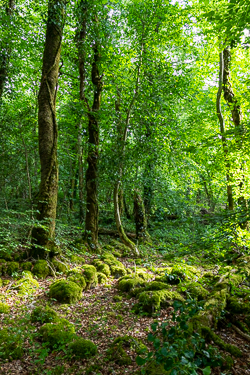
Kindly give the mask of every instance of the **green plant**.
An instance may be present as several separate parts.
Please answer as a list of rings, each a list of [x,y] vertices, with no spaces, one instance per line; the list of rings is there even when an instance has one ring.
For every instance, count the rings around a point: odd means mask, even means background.
[[[187,321],[194,316],[201,308],[194,300],[188,300],[183,303],[176,301],[173,303],[174,311],[171,317],[160,325],[158,322],[152,324],[151,328],[153,332],[148,335],[148,341],[152,342],[154,350],[148,353],[143,357],[139,356],[135,359],[138,365],[146,365],[142,370],[142,374],[146,374],[147,363],[151,366],[153,362],[157,366],[163,366],[166,371],[171,375],[180,375],[188,374],[197,375],[198,369],[205,375],[211,374],[211,368],[222,364],[222,358],[215,347],[205,345],[205,340],[197,333],[191,332]]]

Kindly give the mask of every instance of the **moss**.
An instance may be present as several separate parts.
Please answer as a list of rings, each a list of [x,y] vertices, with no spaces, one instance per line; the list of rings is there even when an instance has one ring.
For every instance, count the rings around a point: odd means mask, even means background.
[[[12,261],[12,257],[10,253],[10,252],[2,250],[0,252],[0,258],[5,260],[6,261]]]
[[[224,310],[226,306],[227,294],[227,290],[225,289],[223,289],[212,294],[205,304],[204,307],[205,310],[210,310],[211,315],[215,318],[213,319],[217,319],[219,318],[222,311],[223,310]]]
[[[81,267],[82,273],[85,279],[87,284],[87,288],[91,288],[89,289],[96,287],[98,283],[97,274],[96,268],[92,265],[85,265]]]
[[[78,301],[82,298],[82,290],[75,282],[63,280],[58,280],[50,286],[49,297],[54,298],[59,302],[64,303],[70,303],[68,304],[74,303]]]
[[[2,279],[0,277],[0,287],[2,287],[3,283]]]
[[[242,355],[242,354],[241,350],[237,347],[231,344],[228,344],[226,343],[217,335],[208,327],[202,327],[201,330],[202,335],[203,335],[207,340],[212,341],[217,345],[223,350],[227,352],[236,357],[241,357]]]
[[[119,279],[121,277],[126,275],[127,273],[125,268],[118,265],[111,265],[110,268],[112,276],[114,276],[115,279]]]
[[[231,288],[231,286],[236,287],[243,281],[243,276],[239,274],[234,273],[232,274],[228,273],[219,278],[219,282],[216,283],[214,287],[214,290],[220,291],[218,290],[226,289],[229,291]]]
[[[107,282],[107,276],[104,274],[100,272],[97,272],[98,284],[106,284]]]
[[[92,264],[96,267],[97,271],[102,273],[106,275],[108,277],[110,277],[111,273],[109,265],[99,260],[94,260]]]
[[[71,354],[77,359],[81,359],[88,358],[92,357],[97,354],[97,347],[92,341],[83,339],[84,338],[78,338],[72,342],[68,345],[68,349]]]
[[[20,335],[15,333],[10,333],[7,328],[4,328],[0,330],[0,358],[3,359],[15,360],[21,358],[23,354],[23,344]]]
[[[30,262],[25,262],[21,264],[22,270],[31,271],[32,267],[32,263]]]
[[[14,290],[15,289],[19,291],[19,294],[32,294],[36,288],[39,288],[39,284],[37,280],[34,279],[31,272],[29,271],[24,271],[23,274],[23,278],[22,278],[15,282],[14,286]]]
[[[184,301],[184,299],[178,292],[174,292],[167,290],[159,290],[157,291],[146,291],[142,292],[139,296],[139,302],[145,311],[149,313],[152,313],[160,309],[160,307],[167,307],[172,305],[174,301],[175,300]]]
[[[55,259],[54,260],[53,258],[51,262],[54,267],[57,273],[58,272],[64,274],[67,272],[68,268],[65,264]]]
[[[45,279],[50,273],[51,272],[46,260],[38,260],[35,264],[32,271],[34,275],[35,275],[39,278]]]
[[[153,278],[153,275],[146,272],[146,270],[142,269],[137,269],[136,272],[137,275],[143,279],[147,281]]]
[[[209,293],[203,286],[196,282],[192,282],[182,285],[181,284],[178,288],[178,291],[181,292],[185,289],[185,293],[188,294],[190,294],[191,297],[196,298],[199,300],[204,300],[209,294]]]
[[[134,259],[136,260],[134,261],[136,265],[141,265],[143,262],[143,260],[139,258],[136,258],[138,259]]]
[[[159,364],[157,363],[153,360],[147,362],[146,366],[143,368],[145,375],[169,375],[169,371],[166,371],[163,364]],[[141,373],[142,372],[138,373],[141,374]]]
[[[47,344],[50,348],[56,348],[62,345],[71,341],[75,335],[75,330],[74,325],[67,320],[65,319],[60,319],[58,322],[54,323],[47,323],[42,326],[39,331],[39,335],[42,341],[43,342]]]
[[[143,286],[145,285],[145,281],[142,279],[138,277],[133,277],[135,278],[123,278],[119,281],[118,288],[120,290],[124,292],[129,292],[133,289],[137,287]]]
[[[231,313],[240,314],[250,314],[250,303],[245,302],[242,300],[236,297],[229,297],[227,301],[227,308]]]
[[[103,261],[107,264],[108,264],[110,268],[113,266],[115,266],[125,269],[125,268],[122,262],[118,261],[112,254],[108,253],[104,253],[101,258],[102,258]],[[111,272],[112,274],[112,269]]]
[[[85,259],[83,257],[76,255],[72,255],[70,259],[71,259],[71,262],[78,264],[83,264],[85,263]]]
[[[6,314],[10,312],[10,308],[8,304],[6,303],[0,302],[0,314]]]
[[[127,353],[128,350],[132,350],[139,354],[147,350],[146,346],[140,341],[136,339],[131,336],[125,335],[126,336],[121,336],[116,338],[107,352],[107,356],[109,360],[113,360],[116,363],[121,366],[126,365],[128,365],[132,363],[132,359],[130,357]]]
[[[44,324],[42,323],[47,323],[52,322],[54,323],[60,320],[59,319],[57,312],[51,308],[47,306],[46,307],[40,306],[38,306],[32,311],[31,316],[31,322],[33,323],[38,322]]]
[[[201,276],[206,279],[210,279],[214,277],[214,276],[213,272],[210,271],[206,272]]]
[[[13,273],[18,272],[19,268],[19,263],[15,262],[8,262],[7,264],[6,273],[11,276]]]
[[[227,356],[223,358],[222,365],[222,370],[231,370],[234,365],[234,361],[232,357],[231,356]]]
[[[115,257],[122,257],[122,253],[116,250],[113,250],[112,252]]]
[[[70,276],[68,276],[68,280],[75,283],[76,284],[83,290],[86,288],[87,284],[85,278],[79,273],[75,273]]]
[[[122,296],[116,295],[113,297],[113,301],[115,302],[119,302],[122,301]]]

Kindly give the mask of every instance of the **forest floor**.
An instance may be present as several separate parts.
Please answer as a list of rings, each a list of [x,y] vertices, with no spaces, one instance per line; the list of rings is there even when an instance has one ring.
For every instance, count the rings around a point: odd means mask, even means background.
[[[162,308],[158,313],[152,316],[145,314],[137,314],[133,313],[133,307],[138,300],[128,294],[120,292],[117,287],[119,279],[109,278],[107,284],[98,286],[90,290],[84,291],[81,300],[73,304],[61,304],[48,297],[49,285],[56,280],[50,276],[45,279],[37,279],[40,285],[32,295],[19,295],[17,291],[11,287],[14,281],[12,277],[2,276],[4,286],[0,290],[1,300],[10,306],[10,313],[0,315],[1,327],[11,327],[12,331],[22,335],[24,339],[24,353],[21,359],[11,360],[1,360],[0,365],[0,374],[12,374],[29,375],[42,374],[53,375],[74,374],[113,375],[134,374],[141,369],[136,363],[137,354],[134,349],[127,348],[126,351],[132,360],[130,365],[120,365],[116,363],[116,358],[107,358],[107,351],[114,340],[119,336],[130,335],[140,340],[152,351],[152,345],[147,339],[149,332],[152,332],[151,325],[156,322],[161,323],[171,318],[173,307]],[[67,356],[67,346],[61,350],[52,351],[39,341],[38,334],[40,323],[31,323],[30,316],[33,309],[39,305],[48,305],[69,321],[74,324],[77,335],[93,341],[98,347],[97,355],[88,359],[76,360]],[[208,272],[218,273],[219,267],[214,264],[204,264],[205,260],[193,255],[175,259],[167,260],[162,254],[151,251],[146,260],[136,261],[141,264],[137,266],[132,259],[124,257],[118,258],[126,268],[134,269],[143,266],[153,281],[161,269],[181,260],[182,264],[194,265],[201,273]],[[250,375],[250,342],[245,339],[234,330],[232,325],[224,323],[216,332],[225,342],[235,345],[242,351],[242,357],[233,357],[234,361],[233,368],[222,370],[213,367],[211,374],[225,374]],[[95,257],[82,255],[83,263],[91,263]],[[164,375],[159,370],[151,375]],[[224,352],[218,347],[219,352],[224,356]],[[59,274],[58,278],[65,277]],[[71,267],[77,266],[72,263]]]

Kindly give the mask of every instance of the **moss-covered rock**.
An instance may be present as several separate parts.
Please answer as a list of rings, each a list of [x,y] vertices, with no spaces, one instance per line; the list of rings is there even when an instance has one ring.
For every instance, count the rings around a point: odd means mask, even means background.
[[[60,320],[59,319],[57,312],[48,306],[44,307],[42,306],[38,306],[32,311],[31,316],[31,322],[33,323],[38,322],[43,324],[52,322],[54,323]]]
[[[169,371],[166,371],[164,368],[164,364],[159,364],[154,361],[155,360],[150,360],[144,368],[143,367],[144,373],[146,375],[169,375]],[[139,372],[138,375],[143,373]]]
[[[31,271],[32,267],[32,263],[30,262],[25,262],[21,264],[21,267],[23,271]]]
[[[92,341],[81,338],[76,338],[75,340],[68,345],[68,349],[71,355],[77,359],[81,359],[88,358],[92,357],[97,354],[97,347]]]
[[[137,339],[131,336],[125,335],[126,336],[121,336],[116,338],[107,352],[107,357],[108,359],[113,361],[119,365],[121,366],[126,365],[128,365],[132,363],[132,359],[131,358],[127,353],[128,350],[132,350],[136,352],[137,354],[141,354],[142,352],[147,350],[146,346],[140,341]]]
[[[7,328],[4,328],[0,330],[0,358],[3,359],[13,360],[20,359],[23,355],[23,343],[20,334],[15,333],[13,332],[9,332]]]
[[[74,325],[67,320],[65,319],[60,319],[58,322],[54,323],[47,323],[42,326],[39,331],[39,335],[41,339],[42,342],[46,343],[49,347],[54,349],[71,341],[75,336],[75,330]]]
[[[50,273],[51,272],[46,260],[38,260],[35,264],[32,271],[34,275],[35,275],[39,278],[45,279]]]
[[[6,314],[10,312],[10,306],[6,303],[0,302],[0,314]]]
[[[145,285],[145,281],[142,279],[138,277],[131,278],[131,277],[129,278],[123,278],[120,280],[119,281],[118,285],[118,289],[124,292],[129,292],[133,289],[137,287],[143,286]]]
[[[57,272],[63,274],[65,274],[67,272],[68,268],[64,263],[56,259],[52,259],[52,261],[51,262],[56,271]]]
[[[2,279],[0,277],[0,289],[2,287],[3,283]]]
[[[127,273],[125,268],[118,265],[111,265],[110,268],[112,276],[116,279],[120,279],[119,278],[126,275]]]
[[[243,301],[243,300],[236,297],[229,297],[227,300],[227,311],[228,309],[231,313],[240,314],[250,314],[250,303],[248,302]]]
[[[107,276],[104,274],[100,272],[97,272],[98,284],[106,284],[107,282]]]
[[[49,297],[54,298],[59,302],[64,303],[70,304],[79,301],[82,297],[82,288],[81,288],[74,282],[67,280],[57,280],[57,281],[53,283],[50,287],[49,293]]]
[[[98,282],[97,276],[97,272],[96,268],[92,265],[84,265],[81,267],[82,273],[85,279],[87,284],[87,288],[92,289],[90,288],[94,288],[97,286]]]
[[[209,294],[209,293],[203,286],[196,282],[192,282],[182,285],[178,286],[178,291],[181,292],[185,291],[185,294],[190,294],[191,297],[200,300],[204,300]]]
[[[68,275],[68,280],[75,283],[83,290],[86,288],[87,284],[85,279],[82,275],[82,274],[79,273],[75,273],[73,274],[69,276]]]
[[[18,272],[19,268],[19,263],[15,262],[8,262],[7,265],[6,270],[6,272],[10,277],[13,273]]]
[[[12,261],[12,252],[10,251],[1,250],[0,253],[0,258],[6,261]]]
[[[113,255],[113,254],[108,253],[104,253],[101,257],[101,258],[104,262],[104,263],[108,264],[111,269],[111,275],[112,273],[112,266],[120,267],[121,268],[125,269],[125,268],[122,262],[118,261]]]
[[[81,265],[85,263],[85,259],[83,257],[76,255],[72,255],[70,259],[71,259],[71,262],[77,264],[81,264]]]
[[[167,307],[172,305],[175,300],[182,301],[184,301],[184,299],[178,292],[166,290],[159,290],[155,291],[145,291],[140,294],[139,295],[139,302],[145,312],[152,313],[158,310],[162,307]]]
[[[18,290],[19,294],[32,294],[35,290],[35,289],[39,288],[39,284],[37,280],[34,279],[32,273],[29,271],[24,271],[23,273],[23,277],[14,283],[14,284],[13,288],[17,290]]]
[[[95,266],[97,271],[102,273],[106,275],[108,277],[110,277],[111,273],[109,265],[104,263],[104,262],[101,261],[96,259],[97,260],[94,260],[92,264]]]

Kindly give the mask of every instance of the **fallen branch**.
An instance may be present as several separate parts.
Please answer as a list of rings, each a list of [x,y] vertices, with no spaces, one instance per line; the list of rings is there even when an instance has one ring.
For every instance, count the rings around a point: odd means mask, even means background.
[[[250,335],[247,334],[242,331],[236,326],[232,324],[232,328],[241,336],[246,340],[250,342]]]

